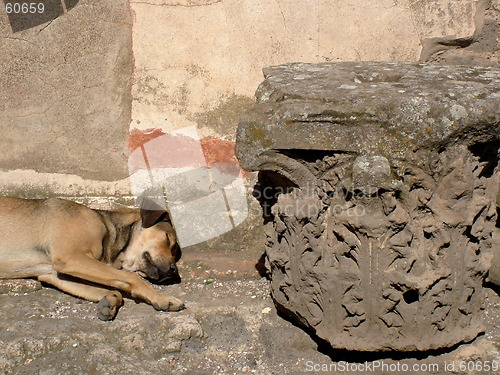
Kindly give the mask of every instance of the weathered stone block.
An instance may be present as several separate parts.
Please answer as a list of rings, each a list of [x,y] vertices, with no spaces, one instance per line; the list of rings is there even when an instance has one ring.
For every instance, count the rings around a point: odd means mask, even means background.
[[[237,156],[244,169],[261,172],[255,194],[263,205],[267,238],[267,265],[273,298],[278,308],[331,344],[334,348],[365,351],[424,350],[446,347],[474,339],[483,329],[481,312],[483,301],[482,283],[491,261],[492,233],[496,219],[496,200],[499,184],[498,166],[500,123],[500,70],[492,68],[450,67],[407,63],[352,62],[331,64],[290,64],[264,69],[265,80],[257,90],[257,103],[240,121],[237,138]]]
[[[88,1],[65,0],[62,14],[62,1],[15,2],[20,4],[35,5],[44,4],[46,12],[7,15],[3,9],[9,1],[3,2],[0,17],[0,140],[0,170],[34,170],[38,172],[76,175],[86,179],[112,181],[128,177],[127,160],[129,151],[126,146],[131,118],[131,77],[133,73],[132,40],[131,36],[132,18],[129,0]],[[13,195],[22,195],[27,192],[21,191],[7,191]],[[97,187],[91,194],[102,195]]]

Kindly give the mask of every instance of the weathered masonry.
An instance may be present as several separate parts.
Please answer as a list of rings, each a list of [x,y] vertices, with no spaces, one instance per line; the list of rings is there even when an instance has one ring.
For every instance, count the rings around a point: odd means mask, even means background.
[[[263,205],[267,238],[267,266],[273,298],[279,309],[329,342],[334,348],[367,351],[403,350],[410,351],[447,347],[475,338],[482,330],[483,280],[492,258],[492,233],[497,219],[496,202],[499,186],[500,70],[492,68],[452,67],[407,63],[353,63],[290,64],[264,69],[266,80],[257,89],[257,104],[239,121],[237,155],[244,169],[261,172],[255,194]]]

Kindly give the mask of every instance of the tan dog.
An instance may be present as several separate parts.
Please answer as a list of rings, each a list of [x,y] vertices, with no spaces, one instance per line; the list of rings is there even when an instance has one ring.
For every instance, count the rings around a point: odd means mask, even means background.
[[[94,210],[73,202],[61,199],[30,200],[0,197],[0,279],[34,277],[73,295],[98,303],[98,317],[103,320],[113,319],[122,303],[122,296],[118,289],[152,305],[156,310],[177,311],[185,307],[179,299],[160,294],[149,284],[140,278],[137,274],[158,283],[163,283],[180,279],[175,264],[179,249],[173,228],[168,222],[161,221],[167,212],[158,210],[124,211],[106,211]]]

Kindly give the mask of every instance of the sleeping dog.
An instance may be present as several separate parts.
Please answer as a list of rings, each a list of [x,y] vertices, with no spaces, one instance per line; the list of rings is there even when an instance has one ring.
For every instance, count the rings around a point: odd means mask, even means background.
[[[184,309],[184,304],[178,299],[158,293],[152,286],[140,277],[146,278],[156,283],[176,282],[180,279],[176,265],[180,251],[172,225],[165,220],[166,212],[159,209],[149,209],[118,211],[108,211],[94,210],[74,202],[55,198],[38,200],[0,197],[0,279],[23,278],[35,278],[70,294],[98,303],[98,317],[102,320],[112,320],[122,303],[122,291],[153,306],[156,310],[177,311]]]

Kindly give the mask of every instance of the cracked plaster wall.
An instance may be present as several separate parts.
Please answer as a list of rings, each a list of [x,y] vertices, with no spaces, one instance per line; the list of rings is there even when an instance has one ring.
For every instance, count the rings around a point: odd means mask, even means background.
[[[167,131],[198,124],[202,135],[234,140],[234,131],[238,116],[253,99],[255,89],[262,80],[261,69],[266,66],[295,61],[312,62],[359,60],[392,61],[417,61],[420,53],[422,38],[447,35],[464,36],[474,33],[475,0],[374,0],[363,2],[347,0],[299,0],[295,1],[271,0],[130,0],[134,16],[133,34],[135,66],[133,91],[132,128],[142,129],[157,128]]]
[[[50,4],[62,7],[59,1],[46,2],[45,14],[49,21],[39,24],[35,15],[19,19],[8,17],[1,2],[0,24],[0,193],[4,195],[29,196],[103,194],[112,192],[114,183],[127,177],[127,140],[131,114],[132,45],[131,33],[132,19],[128,0],[64,0],[65,7],[58,15],[55,10],[50,20]]]
[[[131,135],[151,129],[161,133],[196,124],[200,136],[233,141],[238,118],[254,100],[254,91],[262,79],[261,69],[265,66],[293,61],[319,62],[323,61],[366,60],[415,61],[419,57],[422,39],[447,35],[461,37],[474,33],[475,0],[372,0],[368,2],[349,0],[299,0],[291,2],[282,0],[64,0],[72,5],[58,18],[32,28],[14,32],[5,13],[0,12],[0,159],[0,193],[4,195],[33,196],[59,195],[68,196],[129,196],[127,161]]]

